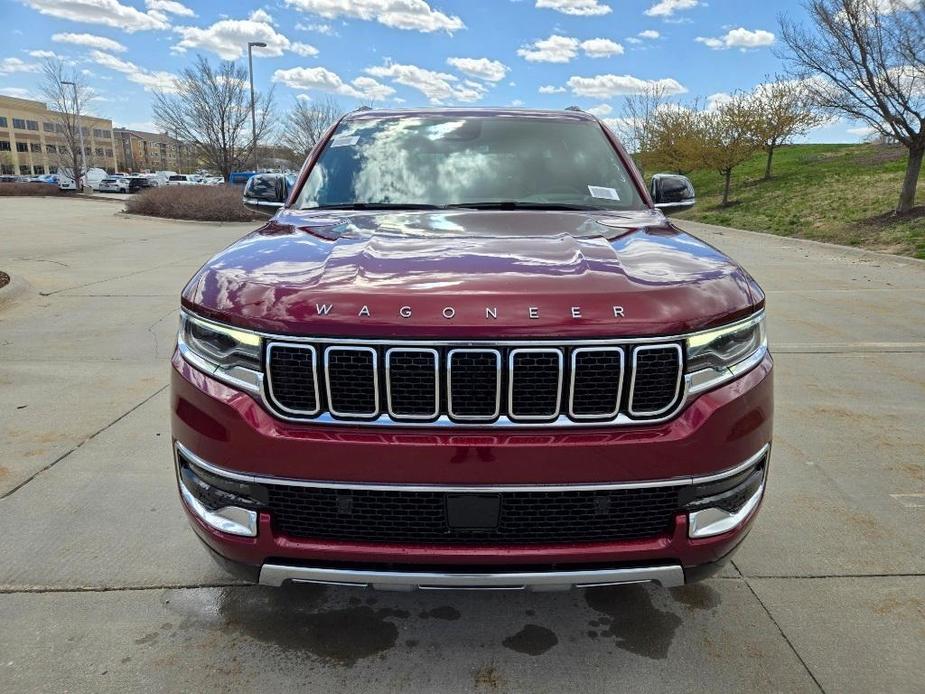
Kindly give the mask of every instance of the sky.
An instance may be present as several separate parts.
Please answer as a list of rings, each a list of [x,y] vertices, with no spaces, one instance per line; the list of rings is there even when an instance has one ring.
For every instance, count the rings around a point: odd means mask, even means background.
[[[605,119],[619,118],[624,95],[659,80],[679,103],[711,103],[736,90],[747,90],[785,69],[774,50],[780,48],[778,17],[783,14],[803,22],[806,14],[798,0],[275,0],[263,4],[235,0],[0,0],[4,41],[0,47],[0,94],[38,99],[41,62],[54,55],[73,63],[97,94],[90,110],[120,126],[153,131],[150,105],[154,89],[170,89],[175,75],[201,54],[211,60],[246,60],[247,41],[264,41],[268,46],[254,51],[254,77],[257,90],[275,88],[276,107],[287,110],[296,100],[333,97],[347,110],[363,103],[395,108],[432,105],[561,108],[574,104]],[[814,142],[858,142],[868,131],[859,124],[838,119],[812,131],[804,140]]]

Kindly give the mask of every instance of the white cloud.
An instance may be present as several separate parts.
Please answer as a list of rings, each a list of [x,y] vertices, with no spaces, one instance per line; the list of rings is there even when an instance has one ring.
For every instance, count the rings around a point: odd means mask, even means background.
[[[295,25],[295,29],[303,31],[308,31],[325,35],[331,35],[336,36],[338,35],[331,24],[323,23],[314,23],[306,24],[298,21]]]
[[[306,57],[310,57],[318,55],[319,52],[317,48],[309,44],[301,42],[292,42],[290,46],[290,50],[298,55]]]
[[[101,66],[124,74],[128,80],[141,85],[146,91],[159,90],[167,92],[176,92],[176,75],[165,71],[149,71],[139,66],[134,63],[98,50],[92,50],[89,55],[91,60]]]
[[[563,93],[567,90],[564,87],[552,85],[544,85],[539,88],[539,94],[550,94]]]
[[[867,137],[877,132],[877,129],[871,126],[861,126],[859,127],[846,128],[846,132],[849,134],[860,137]]]
[[[85,33],[56,33],[51,36],[52,41],[57,42],[81,45],[109,52],[124,52],[127,50],[125,46],[117,41],[101,36]]]
[[[424,32],[445,31],[449,33],[466,28],[464,22],[457,16],[451,16],[432,8],[426,0],[284,0],[287,5],[302,11],[319,15],[327,19],[334,19],[342,16],[369,21],[377,21],[387,27]]]
[[[598,105],[585,109],[586,112],[596,116],[601,117],[610,114],[614,109],[608,104],[603,103]]]
[[[620,55],[624,53],[624,49],[622,45],[609,39],[600,38],[596,38],[581,42],[581,48],[588,57],[595,58],[602,58],[616,55]]]
[[[658,17],[667,17],[672,16],[675,12],[694,8],[700,4],[699,0],[661,0],[645,11],[644,15]]]
[[[503,80],[509,68],[501,62],[484,58],[478,58],[480,59],[451,57],[447,59],[447,63],[467,75],[492,82]]]
[[[571,76],[567,83],[575,95],[601,99],[605,99],[620,95],[635,94],[641,93],[655,85],[661,86],[667,95],[683,94],[688,90],[675,80],[670,78],[655,80],[647,80],[628,75],[603,74],[591,77]]]
[[[536,0],[536,7],[555,10],[564,14],[576,16],[595,16],[606,15],[612,11],[611,7],[596,0]]]
[[[33,99],[37,97],[28,89],[15,87],[2,87],[0,90],[0,94],[11,97],[25,99]]]
[[[195,12],[181,3],[174,0],[145,0],[145,6],[150,10],[154,10],[163,13],[167,13],[187,17],[197,17]]]
[[[731,100],[732,96],[728,93],[724,92],[718,92],[708,96],[706,108],[707,111],[714,111],[719,107]]]
[[[58,58],[57,54],[52,51],[46,50],[32,50],[28,52],[28,56],[36,58]]]
[[[11,57],[0,60],[0,74],[25,73],[36,73],[41,70],[41,66],[34,63],[27,63],[18,58]]]
[[[517,107],[522,107],[524,104],[523,100],[517,99],[515,99],[510,102],[510,106]]]
[[[458,79],[450,74],[431,71],[414,65],[389,63],[385,65],[367,68],[366,72],[374,77],[387,78],[397,83],[417,90],[424,94],[431,102],[439,104],[452,101],[465,102],[477,101],[484,96],[486,89],[482,84],[470,81],[460,84]]]
[[[576,56],[580,43],[577,39],[554,34],[545,39],[539,40],[518,49],[517,54],[529,62],[568,63]]]
[[[313,90],[345,96],[362,100],[382,100],[396,93],[394,89],[371,78],[363,76],[356,78],[350,83],[345,83],[339,75],[323,67],[278,69],[273,74],[272,80],[292,88],[302,90]]]
[[[764,30],[750,30],[740,27],[731,30],[719,38],[705,37],[696,37],[695,41],[703,44],[714,50],[722,50],[733,48],[749,49],[770,46],[775,42],[775,35],[771,32]]]
[[[290,40],[275,30],[271,16],[262,10],[255,10],[246,20],[223,19],[206,28],[183,26],[177,26],[174,30],[182,36],[182,40],[172,47],[173,51],[182,53],[189,49],[207,50],[226,60],[234,60],[246,54],[248,42],[262,42],[268,45],[264,48],[260,48],[253,51],[254,56],[271,57],[278,57],[291,48]]]
[[[645,39],[656,39],[660,37],[660,32],[653,30],[643,30],[636,35],[639,37]]]
[[[169,29],[169,24],[159,12],[144,13],[133,7],[121,4],[118,0],[23,0],[24,4],[42,14],[72,21],[102,25],[121,29],[129,33],[142,30]]]

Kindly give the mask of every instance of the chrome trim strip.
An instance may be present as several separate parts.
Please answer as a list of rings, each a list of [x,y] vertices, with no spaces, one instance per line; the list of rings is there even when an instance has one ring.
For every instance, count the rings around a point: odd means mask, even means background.
[[[438,418],[440,410],[440,380],[439,353],[436,349],[426,348],[394,347],[385,351],[385,365],[387,412],[390,417],[396,420],[413,420],[427,424],[429,420]],[[433,356],[435,390],[434,395],[434,411],[428,415],[401,415],[394,412],[392,405],[391,370],[390,360],[392,352],[405,352],[428,353]]]
[[[501,377],[502,367],[501,354],[499,350],[490,348],[478,349],[451,349],[447,355],[446,375],[447,381],[447,411],[449,416],[446,420],[448,424],[453,424],[456,420],[466,422],[477,422],[488,423],[498,419],[500,414],[501,398]],[[494,354],[496,361],[495,411],[491,416],[481,415],[458,415],[453,412],[452,393],[452,361],[455,353],[490,353]],[[441,417],[438,422],[445,418]]]
[[[273,407],[287,413],[313,416],[321,412],[321,403],[318,378],[318,366],[317,351],[313,346],[300,343],[269,342],[266,347],[265,368],[267,391]],[[286,347],[308,351],[311,353],[313,384],[316,407],[313,411],[292,409],[282,405],[276,397],[273,391],[273,384],[272,371],[270,367],[272,350],[277,347]]]
[[[743,523],[757,507],[760,502],[765,490],[765,485],[763,481],[758,489],[738,511],[731,513],[719,508],[709,508],[689,513],[689,522],[688,537],[693,538],[700,538],[716,536],[732,530]]]
[[[413,571],[380,571],[320,568],[265,563],[260,570],[259,584],[278,587],[289,581],[344,585],[391,590],[433,589],[557,590],[645,582],[655,582],[666,588],[681,586],[685,582],[683,569],[678,565],[622,568],[598,570],[550,571],[545,572],[453,573]]]
[[[625,351],[619,347],[581,347],[572,350],[571,359],[571,372],[569,394],[569,418],[576,420],[603,420],[612,419],[618,415],[621,403],[624,378],[625,374]],[[619,366],[620,372],[618,380],[618,386],[615,409],[609,413],[591,414],[575,414],[574,409],[574,401],[577,359],[579,354],[587,353],[589,352],[617,352],[619,356]]]
[[[335,417],[347,419],[362,418],[374,418],[379,416],[380,412],[378,368],[378,356],[376,348],[358,346],[342,345],[338,344],[324,348],[324,371],[326,388],[328,412]],[[373,356],[371,365],[373,377],[374,403],[374,411],[369,413],[354,413],[340,412],[334,409],[331,390],[330,365],[330,353],[340,351],[351,352],[368,352]]]
[[[249,330],[229,324],[220,323],[202,318],[187,309],[181,309],[181,313],[191,316],[198,320],[225,328],[232,328],[257,335],[265,339],[287,342],[307,342],[319,344],[358,345],[419,346],[423,344],[427,346],[433,345],[455,347],[470,347],[477,348],[481,346],[488,348],[495,346],[556,346],[560,347],[605,345],[646,344],[683,341],[701,335],[708,334],[720,329],[731,329],[735,327],[742,327],[751,322],[756,322],[764,317],[765,313],[764,309],[738,321],[708,329],[672,335],[645,337],[629,337],[582,339],[567,339],[527,338],[518,340],[504,339],[484,339],[452,340],[421,338],[409,340],[382,338],[350,338],[298,336]]]
[[[244,537],[257,537],[257,521],[258,515],[256,511],[233,506],[229,506],[214,510],[207,509],[189,490],[184,483],[182,477],[179,473],[179,461],[175,456],[176,476],[182,500],[192,513],[202,520],[205,524],[221,532]],[[196,458],[187,452],[185,448],[180,447],[184,456],[189,455],[190,459]],[[198,467],[198,461],[193,460]]]
[[[216,475],[242,482],[263,485],[274,485],[329,489],[387,491],[476,493],[601,491],[665,487],[670,486],[686,486],[716,481],[735,475],[756,464],[767,454],[770,444],[764,446],[746,461],[726,470],[707,476],[695,477],[687,476],[665,479],[628,482],[598,483],[511,485],[451,485],[429,484],[367,483],[303,480],[257,475],[235,472],[205,461],[176,440],[176,449],[194,464]]]
[[[545,348],[518,348],[510,350],[508,362],[508,418],[514,422],[527,421],[547,421],[554,420],[560,415],[564,365],[564,357],[561,349]],[[556,402],[554,413],[547,415],[516,415],[514,411],[515,369],[515,357],[519,354],[551,354],[556,354],[558,364]]]
[[[640,417],[657,416],[677,408],[679,402],[683,403],[686,398],[679,399],[679,393],[684,375],[684,352],[679,344],[661,344],[659,345],[646,345],[635,347],[632,353],[632,370],[629,400],[627,410],[630,415]],[[648,411],[636,411],[633,406],[637,373],[637,359],[640,352],[657,350],[667,348],[674,348],[678,354],[678,374],[674,393],[669,405],[658,410]]]

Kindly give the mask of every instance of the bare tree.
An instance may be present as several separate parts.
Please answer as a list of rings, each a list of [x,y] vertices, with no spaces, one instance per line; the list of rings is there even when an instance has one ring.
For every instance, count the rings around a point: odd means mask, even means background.
[[[267,137],[271,129],[272,117],[272,92],[257,95],[254,106],[256,117],[256,138],[251,137],[250,100],[246,69],[230,61],[221,62],[215,68],[201,55],[194,64],[184,69],[176,80],[174,92],[157,91],[152,109],[156,124],[179,140],[191,144],[206,167],[222,174],[227,180],[232,171],[242,168],[251,160],[255,146]]]
[[[757,86],[753,93],[760,119],[759,124],[760,134],[767,157],[765,166],[764,181],[771,178],[773,156],[776,148],[793,140],[793,138],[804,134],[824,121],[803,81],[778,78]]]
[[[304,159],[320,139],[327,129],[343,115],[344,111],[334,98],[327,97],[317,101],[309,101],[302,99],[296,99],[294,107],[288,113],[285,119],[280,144],[300,156]]]
[[[651,149],[651,131],[653,119],[657,111],[665,104],[667,96],[666,88],[661,83],[652,83],[643,89],[641,93],[628,95],[624,98],[621,118],[617,128],[619,136],[629,151],[634,153],[641,174],[647,164],[646,158]]]
[[[82,74],[72,67],[68,67],[60,58],[48,58],[43,65],[43,80],[40,88],[43,96],[51,107],[57,138],[56,151],[60,169],[69,170],[77,191],[82,191],[82,182],[86,172],[87,161],[93,155],[85,153],[81,129],[81,117],[86,114],[88,102],[94,97],[94,92],[87,84]]]
[[[925,2],[917,0],[808,0],[805,5],[813,27],[809,30],[785,17],[780,18],[782,36],[788,50],[786,55],[796,76],[803,79],[816,102],[829,112],[866,122],[877,131],[901,143],[908,151],[907,166],[896,210],[898,214],[909,211],[914,206],[916,187],[925,150]]]
[[[728,206],[732,170],[748,159],[762,147],[761,126],[761,118],[757,104],[748,94],[737,92],[714,110],[701,112],[703,139],[703,158],[706,164],[719,172],[724,179],[724,186],[721,206]]]

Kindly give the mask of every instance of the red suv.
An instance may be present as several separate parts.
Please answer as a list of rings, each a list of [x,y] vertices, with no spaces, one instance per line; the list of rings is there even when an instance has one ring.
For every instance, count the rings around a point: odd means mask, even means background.
[[[216,560],[237,575],[272,586],[291,581],[393,588],[565,588],[649,581],[673,587],[708,576],[746,536],[765,492],[772,432],[772,364],[764,332],[764,293],[746,271],[716,249],[671,225],[662,213],[692,205],[694,192],[684,177],[656,175],[649,191],[621,145],[599,120],[580,111],[454,110],[364,111],[344,116],[317,145],[296,181],[253,179],[245,196],[250,205],[276,212],[271,221],[210,259],[186,285],[172,375],[172,426],[178,486],[190,524]]]

